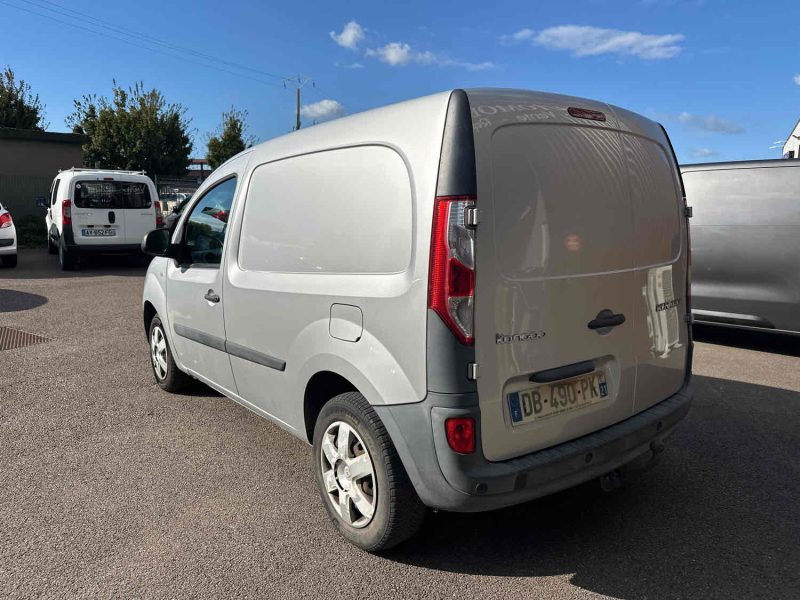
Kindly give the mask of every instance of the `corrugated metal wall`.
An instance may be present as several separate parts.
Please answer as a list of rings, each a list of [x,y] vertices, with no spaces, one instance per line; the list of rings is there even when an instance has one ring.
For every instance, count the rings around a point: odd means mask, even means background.
[[[12,175],[0,173],[0,203],[8,207],[13,216],[17,218],[28,215],[44,215],[44,209],[36,207],[36,198],[41,197],[48,198],[50,186],[56,173],[51,176],[23,175]]]

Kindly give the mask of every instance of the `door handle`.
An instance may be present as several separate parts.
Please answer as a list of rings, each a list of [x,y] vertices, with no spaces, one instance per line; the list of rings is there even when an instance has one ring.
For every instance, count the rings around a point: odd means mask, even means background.
[[[217,303],[220,302],[220,296],[217,294],[211,289],[210,288],[204,296],[204,299],[208,301],[213,303]]]
[[[615,314],[611,311],[607,309],[604,309],[592,320],[586,325],[590,329],[595,330],[615,327],[623,324],[626,320],[624,314]]]

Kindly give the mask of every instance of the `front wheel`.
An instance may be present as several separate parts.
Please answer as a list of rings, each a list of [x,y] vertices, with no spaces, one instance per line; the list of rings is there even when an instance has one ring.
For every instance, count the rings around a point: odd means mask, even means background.
[[[47,242],[47,244],[48,254],[53,255],[57,254],[58,252],[58,248],[56,244],[54,244],[52,239],[48,233]]]
[[[348,392],[335,397],[324,406],[316,423],[313,444],[313,455],[316,480],[324,505],[335,528],[348,540],[364,550],[375,552],[388,549],[410,538],[419,530],[427,510],[419,499],[388,434],[378,416],[363,396],[356,392]]]
[[[155,316],[150,323],[149,334],[151,365],[156,381],[161,388],[169,392],[177,392],[185,388],[190,381],[190,377],[177,368],[164,330],[164,326],[159,317]]]

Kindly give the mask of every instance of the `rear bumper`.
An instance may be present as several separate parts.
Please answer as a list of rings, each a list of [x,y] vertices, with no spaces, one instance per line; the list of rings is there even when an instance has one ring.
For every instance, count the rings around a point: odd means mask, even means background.
[[[16,236],[14,231],[8,232],[4,231],[0,233],[0,255],[16,254],[17,252]]]
[[[423,503],[433,508],[459,512],[474,512],[491,510],[524,502],[577,485],[634,462],[647,462],[662,450],[664,441],[689,411],[691,400],[687,382],[679,392],[656,405],[619,423],[580,438],[543,450],[502,462],[490,462],[483,457],[479,438],[476,453],[469,455],[458,455],[450,450],[444,434],[444,419],[460,416],[471,416],[479,422],[480,414],[475,395],[429,394],[425,401],[414,405],[374,406],[390,435]]]

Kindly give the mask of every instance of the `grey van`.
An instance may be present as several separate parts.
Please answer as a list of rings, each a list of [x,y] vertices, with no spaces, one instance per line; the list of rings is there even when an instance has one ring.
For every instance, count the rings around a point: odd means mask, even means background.
[[[800,332],[800,178],[800,160],[773,160],[713,163],[681,166],[688,199],[694,213],[691,232],[693,245],[692,286],[693,314],[698,322],[733,327],[795,333]]]
[[[612,484],[625,465],[649,463],[690,407],[688,384],[692,350],[688,316],[688,232],[680,176],[667,136],[660,125],[623,109],[591,100],[520,90],[454,90],[358,114],[289,134],[248,149],[215,170],[194,195],[173,232],[158,229],[145,237],[142,249],[155,255],[144,283],[143,314],[155,379],[167,391],[177,391],[193,376],[313,445],[312,464],[322,501],[336,529],[358,546],[372,552],[391,547],[417,532],[427,508],[466,512],[491,510],[520,503],[599,477]]]

